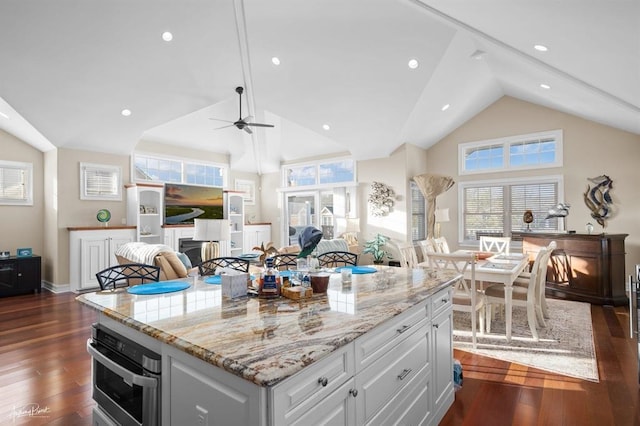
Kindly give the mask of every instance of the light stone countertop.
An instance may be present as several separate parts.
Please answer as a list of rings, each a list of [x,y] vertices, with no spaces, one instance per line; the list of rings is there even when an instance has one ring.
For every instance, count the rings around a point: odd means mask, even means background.
[[[159,295],[131,295],[124,289],[82,294],[76,300],[101,312],[108,317],[236,375],[261,386],[272,386],[367,332],[383,322],[418,304],[436,292],[449,286],[458,275],[454,272],[431,272],[427,269],[410,269],[383,266],[374,274],[354,274],[352,285],[343,287],[340,274],[331,274],[328,291],[301,302],[283,298],[272,300],[245,297],[233,300],[221,297],[221,287],[188,278],[184,280],[192,284],[187,290]]]

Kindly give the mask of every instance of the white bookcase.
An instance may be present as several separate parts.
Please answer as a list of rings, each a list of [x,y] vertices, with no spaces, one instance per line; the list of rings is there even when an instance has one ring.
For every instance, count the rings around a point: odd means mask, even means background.
[[[244,200],[242,192],[228,191],[224,191],[224,218],[230,221],[231,228],[230,232],[231,236],[228,247],[229,249],[229,256],[235,257],[245,252],[244,251]]]
[[[163,243],[164,239],[162,227],[163,221],[163,212],[164,186],[157,184],[138,183],[126,186],[127,196],[127,224],[136,226],[136,240],[142,242],[153,244]]]

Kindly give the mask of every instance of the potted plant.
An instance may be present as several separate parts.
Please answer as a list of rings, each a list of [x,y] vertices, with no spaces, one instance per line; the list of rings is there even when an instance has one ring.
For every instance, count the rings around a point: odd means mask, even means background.
[[[391,259],[391,256],[384,248],[386,244],[389,240],[389,238],[379,233],[372,239],[365,242],[363,253],[367,253],[372,255],[373,257],[374,264],[382,264],[385,258]]]

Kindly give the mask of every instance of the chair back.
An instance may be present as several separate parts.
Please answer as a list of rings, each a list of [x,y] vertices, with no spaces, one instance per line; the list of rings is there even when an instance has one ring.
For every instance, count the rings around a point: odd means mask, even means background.
[[[249,267],[250,263],[249,260],[233,257],[218,257],[203,262],[198,266],[199,272],[201,276],[214,275],[218,268],[228,268],[247,273],[249,272]]]
[[[433,239],[428,239],[424,240],[421,240],[417,242],[419,247],[420,247],[423,262],[427,262],[430,254],[436,253],[436,248],[435,248]]]
[[[298,253],[285,253],[283,254],[278,254],[273,256],[274,263],[274,267],[279,270],[295,269],[298,266],[296,261],[298,257]]]
[[[447,254],[450,253],[450,249],[446,239],[445,237],[438,237],[440,238],[435,238],[433,241],[434,246],[437,253],[443,253]]]
[[[397,248],[399,252],[400,258],[400,263],[402,267],[416,268],[418,263],[417,257],[413,243],[409,242],[407,243],[396,243]]]
[[[540,273],[544,269],[546,273],[546,266],[548,262],[551,251],[546,247],[542,247],[537,254],[529,276],[529,281],[527,295],[527,299],[532,301],[539,300],[540,294],[541,291],[546,282],[546,274]]]
[[[105,290],[109,289],[114,290],[119,287],[126,287],[132,284],[138,284],[148,282],[158,282],[160,275],[160,268],[156,266],[152,265],[133,263],[126,263],[108,268],[96,273],[96,277],[100,286],[101,290]]]
[[[357,254],[349,252],[341,251],[330,251],[318,255],[318,260],[320,267],[332,267],[345,266],[349,265],[356,266],[357,264]]]
[[[538,301],[542,301],[545,297],[546,285],[546,280],[549,260],[553,252],[557,246],[557,244],[555,241],[551,241],[548,246],[545,247],[546,251],[543,256],[540,260],[538,272],[537,283],[538,287],[537,290],[536,297]],[[534,269],[535,267],[535,261],[534,263]]]
[[[472,298],[475,305],[475,293],[476,291],[475,276],[476,261],[473,253],[463,253],[459,254],[445,253],[434,253],[429,255],[429,263],[430,267],[439,270],[453,270],[464,276],[456,284],[455,288],[456,292],[460,292]],[[466,279],[464,277],[468,270],[470,273],[470,278]]]
[[[480,236],[479,245],[479,250],[483,252],[503,253],[510,254],[510,247],[511,237],[502,237]]]

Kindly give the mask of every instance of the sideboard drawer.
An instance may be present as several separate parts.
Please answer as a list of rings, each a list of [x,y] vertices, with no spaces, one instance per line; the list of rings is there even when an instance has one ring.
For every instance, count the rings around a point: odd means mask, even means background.
[[[355,353],[356,371],[361,371],[381,357],[383,354],[392,348],[415,330],[416,325],[426,318],[430,318],[428,303],[423,303],[389,321],[389,325],[373,330],[355,341]]]
[[[311,365],[299,373],[277,385],[274,389],[274,411],[276,424],[287,424],[297,418],[339,387],[354,375],[353,344],[348,344],[334,352],[327,358]]]

